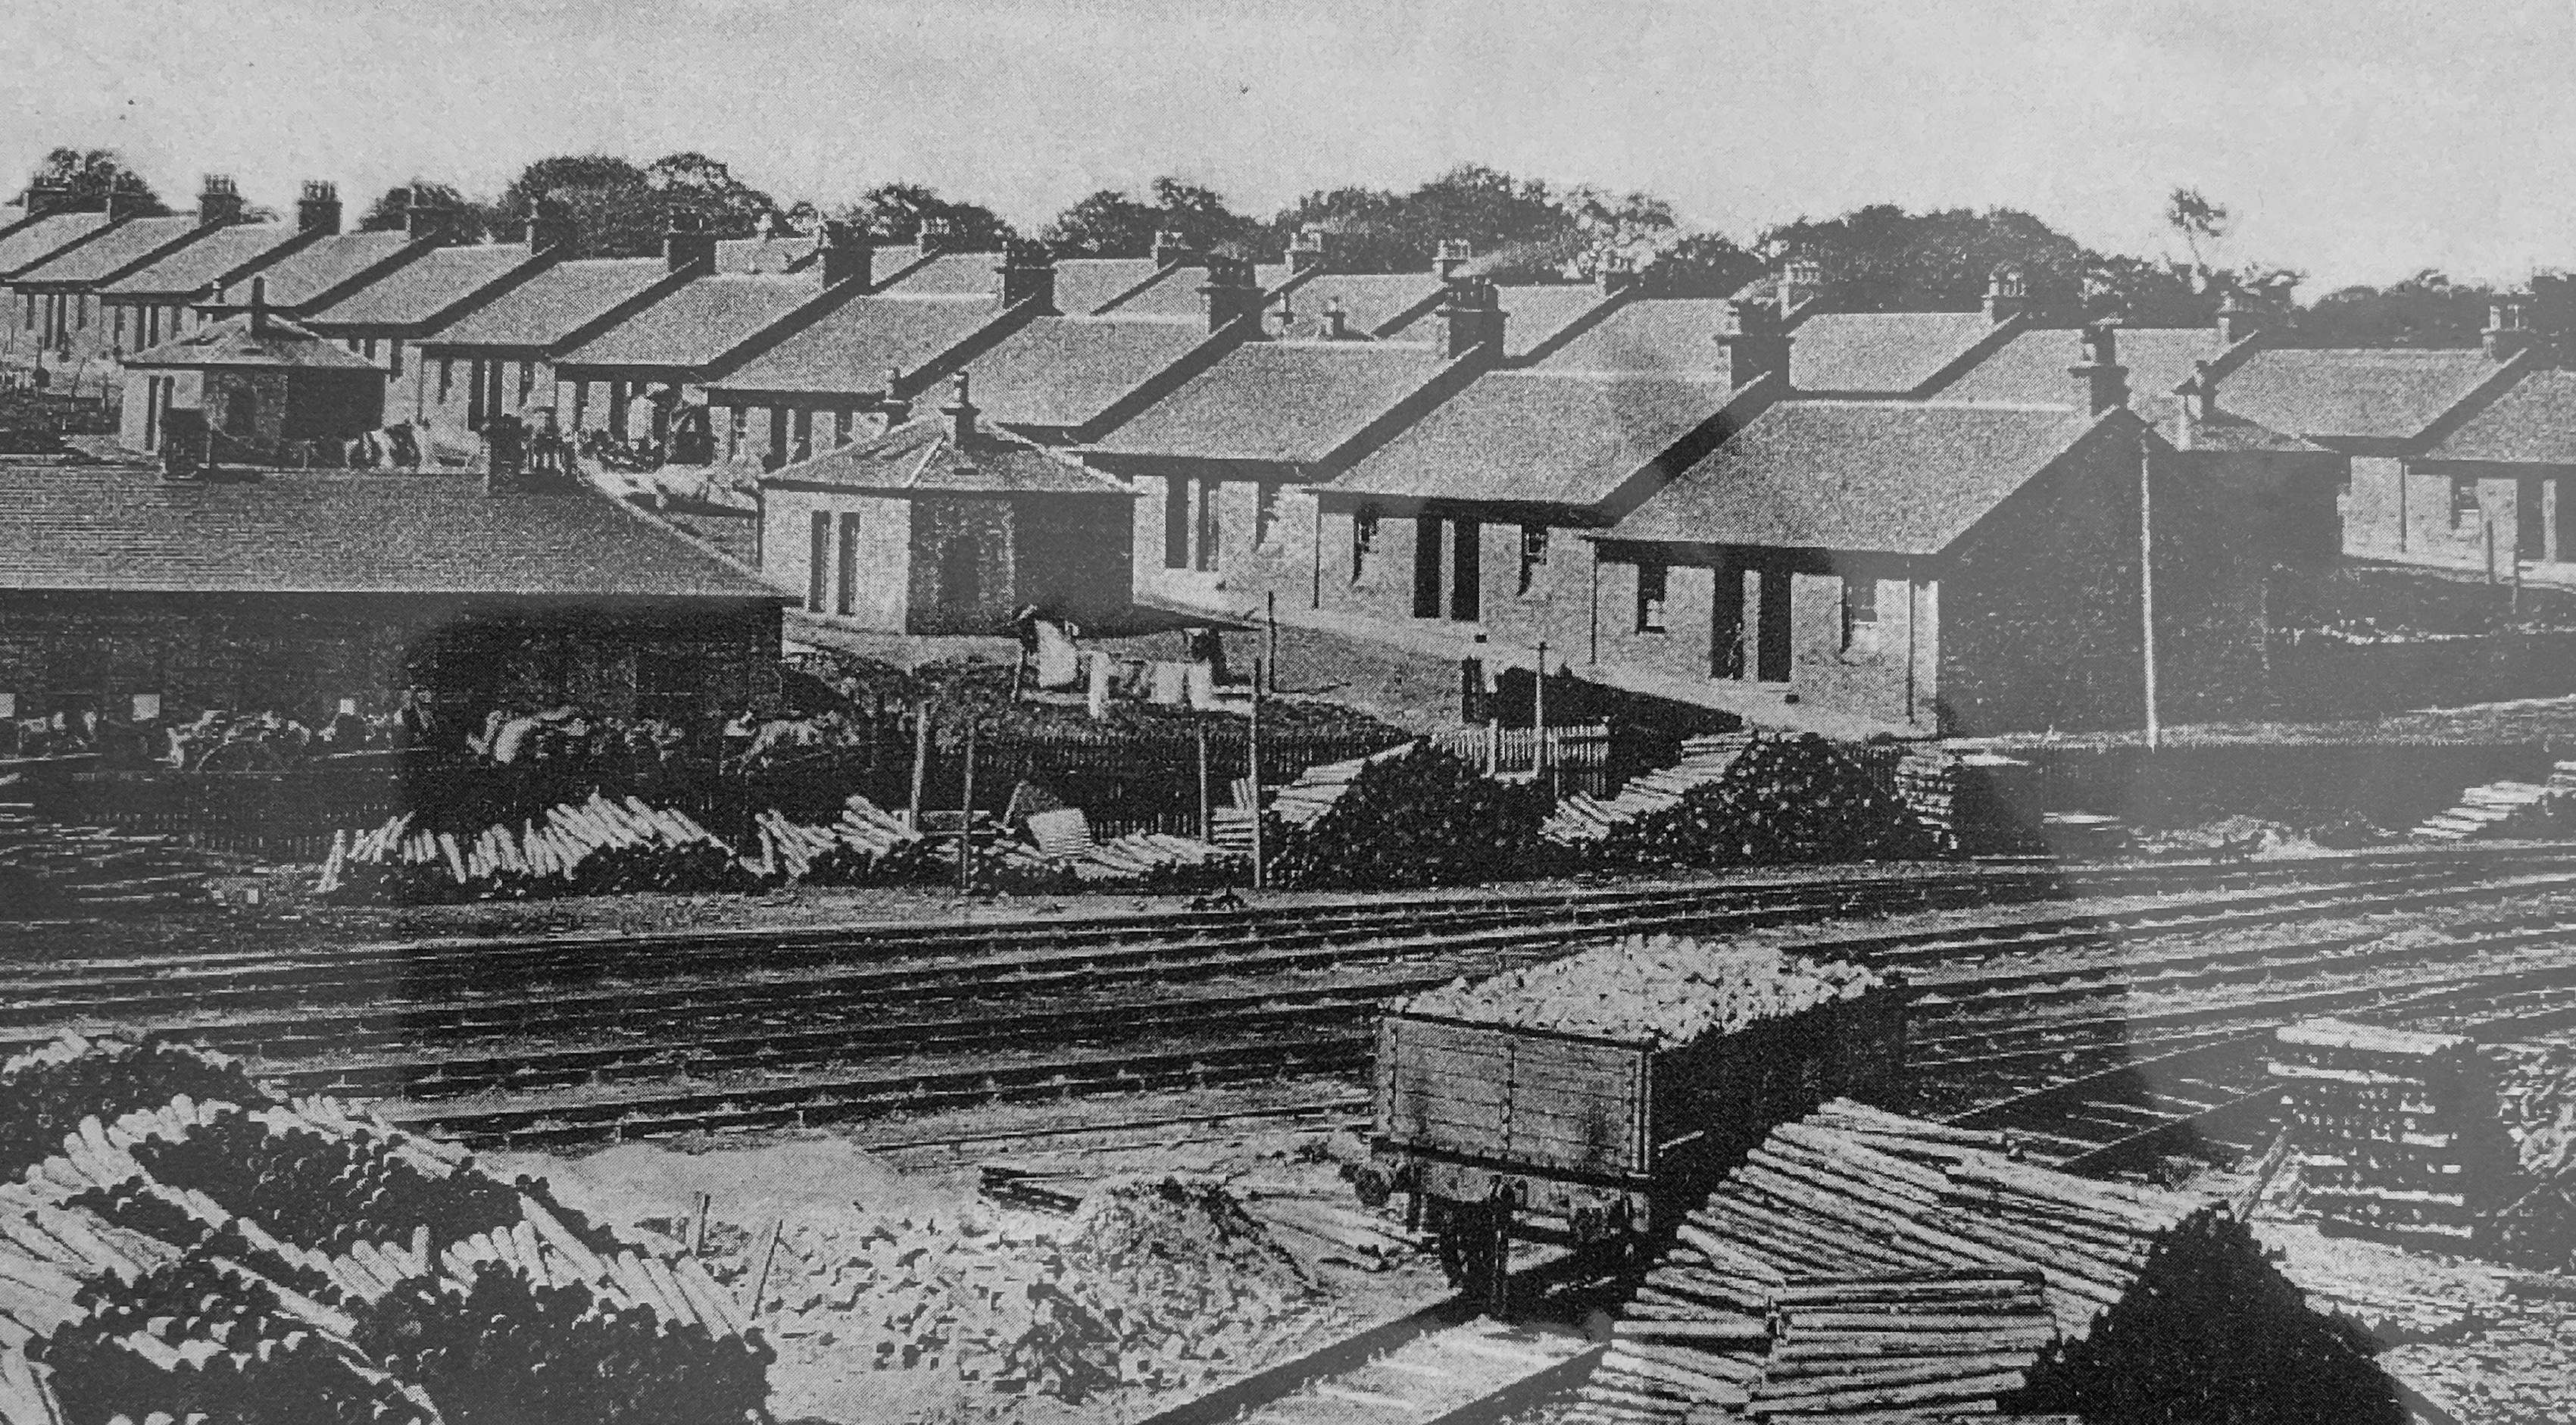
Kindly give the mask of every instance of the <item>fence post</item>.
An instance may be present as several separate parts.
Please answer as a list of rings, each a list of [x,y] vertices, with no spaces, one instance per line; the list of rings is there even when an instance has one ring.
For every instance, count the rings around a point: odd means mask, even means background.
[[[919,831],[922,819],[926,772],[931,733],[932,703],[925,701],[917,705],[913,761],[907,824],[912,830]]]
[[[1263,821],[1264,812],[1261,794],[1261,715],[1266,674],[1266,660],[1256,660],[1251,713],[1248,731],[1248,781],[1252,811],[1252,886],[1257,891],[1265,888],[1266,875]]]
[[[1205,712],[1199,712],[1193,716],[1193,725],[1196,736],[1196,758],[1198,813],[1198,836],[1203,841],[1213,842],[1213,806],[1211,796],[1209,754]]]
[[[1533,781],[1550,772],[1554,761],[1550,754],[1545,693],[1545,684],[1548,643],[1543,639],[1536,645],[1532,720],[1535,739],[1533,751]]]
[[[961,814],[962,821],[957,864],[958,886],[960,893],[967,893],[971,888],[972,858],[972,817],[978,729],[970,714],[966,739],[962,771]]]

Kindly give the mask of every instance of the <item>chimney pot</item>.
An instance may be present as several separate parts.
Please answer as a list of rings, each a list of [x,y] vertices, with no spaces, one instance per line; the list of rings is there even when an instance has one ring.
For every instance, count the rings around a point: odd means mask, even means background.
[[[1611,252],[1603,256],[1597,275],[1599,290],[1605,295],[1614,295],[1633,289],[1638,284],[1638,275],[1634,259],[1624,252]]]
[[[1055,268],[1052,254],[1043,244],[1014,240],[1006,246],[1003,260],[996,270],[999,280],[999,300],[1004,309],[1014,308],[1031,301],[1038,302],[1041,312],[1055,311]]]
[[[1823,295],[1824,277],[1821,263],[1811,256],[1799,255],[1784,263],[1779,284],[1779,309],[1783,319],[1793,318],[1799,310]]]
[[[922,219],[917,230],[916,245],[919,257],[926,258],[955,250],[955,234],[952,224],[946,219],[932,217]]]
[[[1304,224],[1298,230],[1292,240],[1289,251],[1289,264],[1292,272],[1304,272],[1324,268],[1327,258],[1327,238],[1322,226],[1314,224]]]
[[[341,230],[343,218],[335,183],[318,180],[308,180],[303,183],[298,206],[298,229],[304,233],[338,234]]]
[[[885,376],[885,395],[879,405],[879,410],[888,431],[911,420],[911,402],[902,395],[902,377],[900,368],[889,367]]]
[[[31,218],[46,216],[67,210],[71,202],[71,193],[68,185],[49,179],[37,179],[30,182],[22,195],[22,202],[27,216]]]
[[[1172,230],[1164,230],[1156,233],[1151,246],[1151,258],[1159,270],[1194,264],[1197,258],[1182,234]]]
[[[2030,309],[2027,281],[2021,268],[2006,262],[1992,269],[1984,299],[1984,313],[1989,322],[1997,325],[2027,315]]]
[[[1458,277],[1448,283],[1448,295],[1442,311],[1446,326],[1446,355],[1453,360],[1477,353],[1496,359],[1502,354],[1505,314],[1500,307],[1495,284],[1487,277]]]
[[[949,423],[949,435],[952,443],[961,448],[968,446],[975,438],[977,409],[969,399],[969,377],[961,371],[955,378],[955,393],[953,399],[941,408]]]
[[[834,219],[824,224],[820,259],[822,284],[827,287],[835,287],[854,280],[862,290],[873,290],[876,285],[875,264],[876,243],[853,223]]]
[[[203,177],[198,205],[198,219],[201,226],[219,226],[237,223],[241,220],[245,205],[232,176],[220,174],[208,174]]]
[[[1334,340],[1348,340],[1349,336],[1347,311],[1342,301],[1337,297],[1328,300],[1324,312],[1328,337]]]
[[[1728,389],[1739,389],[1765,377],[1776,376],[1786,380],[1790,372],[1791,339],[1772,303],[1739,299],[1727,303],[1725,326],[1717,339],[1726,356]]]
[[[450,231],[450,216],[443,208],[422,200],[420,189],[415,187],[407,193],[405,208],[405,233],[413,241],[443,241]]]
[[[1434,274],[1446,282],[1457,277],[1473,258],[1472,244],[1461,238],[1439,239],[1433,266]]]
[[[1240,320],[1257,317],[1266,303],[1265,294],[1258,285],[1251,265],[1239,259],[1213,258],[1207,260],[1208,280],[1199,290],[1207,298],[1209,332],[1223,332]]]
[[[2507,293],[2498,296],[2491,305],[2489,326],[2481,333],[2483,347],[2490,358],[2499,361],[2509,360],[2530,348],[2534,335],[2526,326],[2524,302],[2518,294]]]
[[[2097,323],[2084,329],[2085,359],[2068,370],[2083,387],[2086,408],[2091,415],[2099,416],[2127,404],[2129,395],[2126,379],[2128,372],[2117,360],[2116,330],[2110,323]]]
[[[249,313],[249,331],[254,336],[265,336],[271,331],[271,319],[266,297],[265,277],[255,276],[251,282]]]
[[[2238,290],[2231,286],[2223,295],[2217,315],[2217,330],[2221,346],[2233,346],[2254,336],[2261,328],[2261,315],[2244,303]]]
[[[673,211],[664,239],[664,252],[667,270],[672,274],[699,277],[712,275],[716,272],[717,240],[713,234],[706,232],[700,215],[688,208]]]

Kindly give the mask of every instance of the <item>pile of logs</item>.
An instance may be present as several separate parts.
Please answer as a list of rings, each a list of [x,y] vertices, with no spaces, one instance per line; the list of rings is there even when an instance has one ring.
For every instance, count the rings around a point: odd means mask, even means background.
[[[1417,744],[1408,742],[1365,757],[1307,767],[1295,781],[1273,790],[1268,813],[1292,829],[1303,830],[1311,827],[1336,805],[1367,768],[1411,753]]]
[[[2271,1073],[2280,1086],[2295,1175],[2292,1199],[2295,1209],[2341,1226],[2429,1244],[2461,1247],[2479,1238],[2486,1215],[2514,1195],[2517,1177],[2513,1143],[2502,1127],[2494,1090],[2484,1063],[2464,1038],[2320,1020],[2280,1028]]]
[[[2108,1419],[2204,1418],[2206,1379],[2156,1380],[2138,1365],[2214,1350],[2237,1353],[2195,1372],[2236,1385],[2248,1365],[2269,1371],[2275,1354],[2302,1353],[2342,1370],[2352,1363],[2295,1326],[2247,1311],[2304,1313],[2295,1290],[2269,1272],[2258,1244],[2213,1198],[2156,1188],[2094,1181],[2012,1160],[2000,1134],[1946,1127],[1838,1099],[1804,1120],[1777,1127],[1677,1229],[1677,1242],[1647,1274],[1571,1418],[1597,1425],[1658,1425],[1721,1411],[1780,1417],[1867,1411],[1903,1418],[2076,1409]],[[2190,1399],[2193,1408],[2154,1418],[2138,1391],[2166,1404]],[[2351,1397],[2325,1392],[2326,1404],[2340,1409]],[[2302,1409],[2283,1419],[2334,1419]]]
[[[899,884],[936,874],[938,867],[925,839],[914,829],[861,796],[849,796],[837,821],[821,826],[800,826],[773,809],[754,817],[760,841],[760,856],[742,858],[743,869],[766,883],[785,881],[821,885]]]
[[[1414,745],[1335,768],[1351,768],[1347,781],[1285,787],[1274,804],[1281,822],[1276,840],[1265,842],[1270,883],[1287,887],[1380,889],[1477,883],[1528,874],[1532,859],[1545,848],[1536,833],[1546,814],[1549,794],[1538,785],[1497,781],[1466,762],[1435,749]]]
[[[2560,763],[2546,783],[2505,780],[2465,788],[2458,803],[2411,829],[2412,839],[2448,842],[2482,838],[2542,837],[2556,835],[2570,809],[2576,807],[2576,764]]]
[[[50,822],[25,803],[0,803],[0,915],[15,917],[94,914],[170,908],[202,899],[212,859],[180,844],[172,837]]]
[[[1702,735],[1684,740],[1679,762],[1629,779],[1614,796],[1601,799],[1577,792],[1562,799],[1540,834],[1550,841],[1564,846],[1579,846],[1602,840],[1616,828],[1645,815],[1670,809],[1692,788],[1720,779],[1752,741],[1752,733]]]
[[[1150,832],[1135,832],[1092,847],[1069,863],[1075,879],[1086,885],[1132,885],[1144,889],[1182,889],[1240,882],[1247,873],[1250,856],[1224,850],[1206,841]]]
[[[1943,838],[1851,751],[1815,734],[1755,737],[1717,776],[1684,790],[1670,805],[1609,827],[1591,847],[1593,860],[1603,867],[1681,868],[1921,858],[1936,854]]]

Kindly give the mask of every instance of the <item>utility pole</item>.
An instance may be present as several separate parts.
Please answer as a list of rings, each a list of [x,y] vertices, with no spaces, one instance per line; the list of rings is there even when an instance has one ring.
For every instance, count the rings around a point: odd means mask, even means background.
[[[973,807],[978,728],[970,715],[963,759],[961,805],[961,829],[957,862],[958,890],[963,894],[971,891]]]
[[[2146,744],[2150,751],[2161,747],[2157,677],[2157,635],[2154,596],[2154,548],[2151,493],[2152,457],[2149,435],[2141,431],[2138,444],[2140,459],[2139,486],[2142,644],[2143,664],[2142,671]]]
[[[1248,734],[1248,786],[1252,815],[1252,886],[1257,891],[1263,889],[1266,883],[1264,813],[1261,791],[1261,715],[1267,676],[1266,660],[1256,660],[1251,713]]]
[[[1542,638],[1537,644],[1536,651],[1532,717],[1535,740],[1533,755],[1533,783],[1552,773],[1546,711],[1547,642]]]

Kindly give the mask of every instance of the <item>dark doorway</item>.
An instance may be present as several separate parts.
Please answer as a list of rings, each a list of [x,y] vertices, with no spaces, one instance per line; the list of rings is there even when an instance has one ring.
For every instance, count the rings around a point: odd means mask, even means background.
[[[1760,575],[1758,616],[1757,677],[1759,681],[1781,683],[1790,682],[1792,674],[1791,576],[1784,570],[1763,570]]]
[[[960,615],[971,614],[983,601],[981,558],[981,541],[974,536],[962,533],[951,539],[943,550],[940,569],[940,602]]]
[[[1481,618],[1481,526],[1475,520],[1457,521],[1452,533],[1452,580],[1449,603],[1451,620],[1472,623]]]
[[[1443,520],[1427,515],[1415,518],[1413,617],[1434,620],[1441,616],[1442,596],[1442,542]]]
[[[2518,560],[2537,561],[2547,558],[2547,533],[2544,498],[2544,481],[2538,477],[2518,480],[2516,490],[2516,526],[2515,555]]]
[[[1721,560],[1715,570],[1712,604],[1711,675],[1719,679],[1742,680],[1747,676],[1746,637],[1746,583],[1744,571],[1731,563]]]

